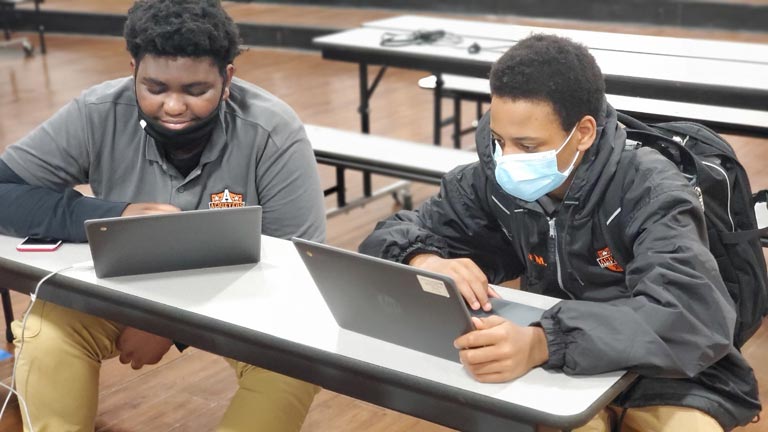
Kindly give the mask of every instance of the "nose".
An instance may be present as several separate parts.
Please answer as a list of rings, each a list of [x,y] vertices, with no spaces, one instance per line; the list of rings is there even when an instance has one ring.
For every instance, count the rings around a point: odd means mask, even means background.
[[[168,117],[178,117],[184,114],[187,110],[187,106],[183,96],[176,94],[172,93],[167,96],[163,103],[163,109],[165,113]]]

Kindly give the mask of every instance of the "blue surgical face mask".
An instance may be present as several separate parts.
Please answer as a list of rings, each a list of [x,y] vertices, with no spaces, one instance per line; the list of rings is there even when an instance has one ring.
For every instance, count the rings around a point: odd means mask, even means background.
[[[557,155],[564,147],[575,133],[576,125],[562,144],[557,150],[551,150],[538,153],[527,153],[503,155],[501,147],[492,140],[494,148],[494,158],[496,162],[495,177],[497,182],[505,192],[520,199],[531,202],[537,200],[546,194],[558,188],[568,177],[573,169],[578,157],[578,150],[570,166],[563,172],[558,171]]]

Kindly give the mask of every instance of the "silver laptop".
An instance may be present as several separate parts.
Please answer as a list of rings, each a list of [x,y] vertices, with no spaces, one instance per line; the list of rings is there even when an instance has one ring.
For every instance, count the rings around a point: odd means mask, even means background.
[[[538,308],[498,299],[492,299],[493,310],[489,313],[470,311],[454,282],[450,277],[426,271],[409,266],[301,239],[294,238],[293,242],[313,279],[339,326],[349,330],[453,361],[459,361],[458,350],[453,347],[453,342],[457,337],[474,329],[470,316],[484,316],[496,314],[524,326],[539,320],[544,310]]]
[[[85,227],[96,274],[99,278],[241,264],[256,263],[260,260],[261,240],[261,220],[262,210],[260,205],[240,208],[197,210],[175,213],[85,220]]]

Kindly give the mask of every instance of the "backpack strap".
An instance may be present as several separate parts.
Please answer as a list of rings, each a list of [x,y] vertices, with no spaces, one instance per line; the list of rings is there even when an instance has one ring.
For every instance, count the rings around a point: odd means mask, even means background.
[[[617,121],[624,125],[626,129],[636,130],[641,131],[656,133],[655,129],[654,129],[645,123],[629,115],[619,111],[617,111]]]
[[[651,132],[643,130],[626,129],[626,133],[628,139],[641,143],[638,147],[647,147],[652,148],[657,151],[673,163],[684,176],[691,186],[696,187],[699,182],[698,174],[702,169],[700,164],[690,150],[680,143],[671,138],[662,135],[655,131]]]
[[[618,112],[617,114],[619,122],[625,125],[625,131],[627,135],[627,139],[641,143],[634,147],[649,147],[654,149],[660,153],[666,158],[673,162],[686,178],[691,185],[695,187],[698,185],[698,174],[702,168],[696,158],[684,144],[670,137],[664,135],[652,127],[624,113]],[[700,191],[696,192],[701,196]]]

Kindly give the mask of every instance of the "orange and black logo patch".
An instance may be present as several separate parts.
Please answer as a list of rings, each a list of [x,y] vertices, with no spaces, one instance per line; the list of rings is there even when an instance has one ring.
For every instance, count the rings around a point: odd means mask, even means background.
[[[222,192],[210,194],[210,199],[209,208],[212,209],[230,208],[237,207],[244,207],[245,205],[242,194],[231,192],[227,189]]]
[[[529,252],[528,257],[529,261],[535,264],[542,266],[547,266],[547,264],[543,257],[536,254],[530,253]]]
[[[601,268],[605,268],[612,271],[617,272],[623,272],[624,270],[617,262],[614,258],[610,249],[607,247],[598,251],[597,252],[597,261]]]

